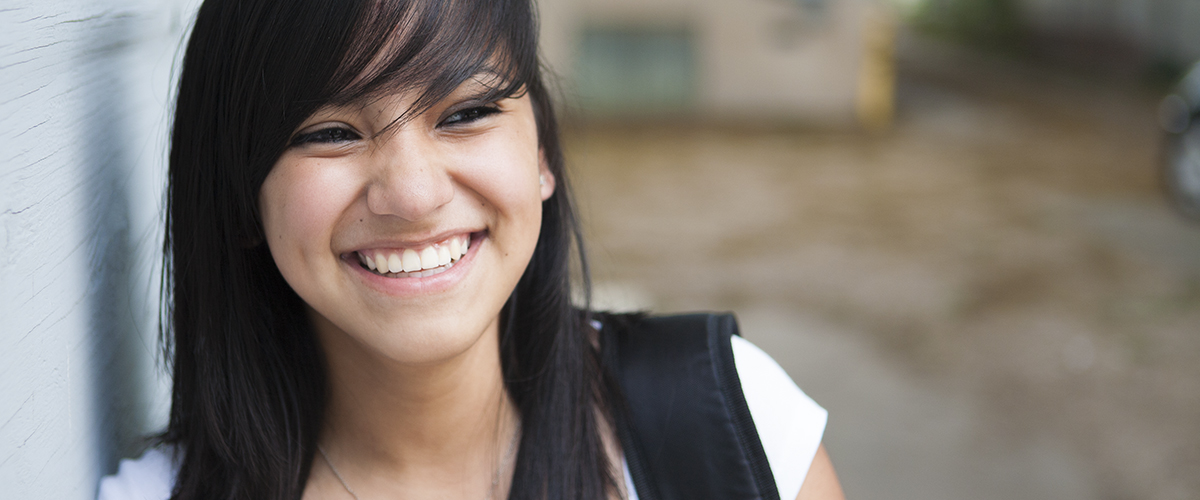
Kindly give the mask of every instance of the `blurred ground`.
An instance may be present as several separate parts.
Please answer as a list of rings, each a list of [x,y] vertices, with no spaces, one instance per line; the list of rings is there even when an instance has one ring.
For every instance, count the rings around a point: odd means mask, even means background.
[[[832,413],[825,440],[850,498],[993,499],[1200,499],[1200,225],[1188,225],[1169,211],[1158,190],[1156,96],[1133,82],[1017,61],[987,58],[950,47],[905,38],[899,48],[898,120],[891,131],[873,136],[797,129],[770,124],[756,130],[673,122],[650,125],[584,125],[567,137],[568,155],[585,220],[601,305],[673,311],[708,309],[738,311],[746,336],[774,355],[808,393]]]

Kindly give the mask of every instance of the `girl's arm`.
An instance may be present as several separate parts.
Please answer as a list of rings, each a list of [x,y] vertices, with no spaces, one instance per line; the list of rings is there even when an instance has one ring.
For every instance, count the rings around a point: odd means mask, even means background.
[[[822,443],[818,449],[796,499],[797,500],[844,500],[844,494],[832,464]]]

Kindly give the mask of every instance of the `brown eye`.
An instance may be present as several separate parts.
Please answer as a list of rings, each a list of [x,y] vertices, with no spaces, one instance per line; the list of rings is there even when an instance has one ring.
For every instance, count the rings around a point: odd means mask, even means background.
[[[361,138],[358,134],[346,128],[340,127],[331,127],[312,132],[301,134],[295,137],[292,141],[291,145],[296,146],[313,143],[337,143],[354,141]]]
[[[478,120],[482,118],[499,112],[498,108],[490,106],[479,106],[458,111],[448,116],[442,123],[443,126],[449,126],[466,124]]]

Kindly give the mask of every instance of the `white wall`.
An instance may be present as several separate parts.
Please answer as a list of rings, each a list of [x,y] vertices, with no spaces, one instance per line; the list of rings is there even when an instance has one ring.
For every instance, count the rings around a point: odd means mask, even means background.
[[[158,430],[164,421],[166,402],[164,379],[157,370],[157,257],[161,241],[161,206],[166,123],[173,58],[195,7],[184,7],[185,0],[74,0],[50,2],[8,2],[0,8],[0,482],[4,498],[94,499],[99,476],[115,471],[116,459],[138,451],[137,436]]]

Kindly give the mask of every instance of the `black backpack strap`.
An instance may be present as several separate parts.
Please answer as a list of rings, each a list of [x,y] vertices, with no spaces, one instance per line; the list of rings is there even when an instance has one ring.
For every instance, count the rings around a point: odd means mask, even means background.
[[[667,317],[646,317],[615,329],[605,325],[607,361],[614,370],[625,400],[616,410],[617,429],[636,490],[641,500],[749,499],[779,500],[779,493],[743,394],[732,354],[731,337],[738,334],[736,321],[731,314],[697,314]]]

